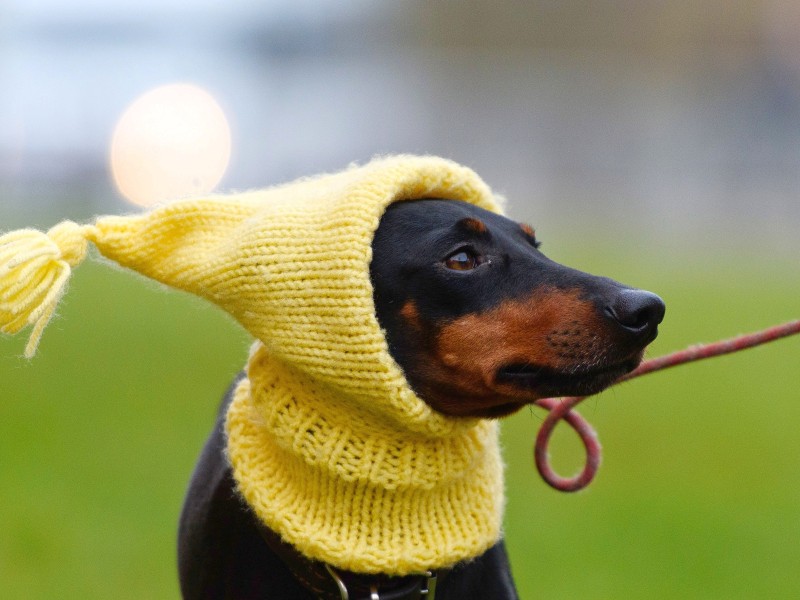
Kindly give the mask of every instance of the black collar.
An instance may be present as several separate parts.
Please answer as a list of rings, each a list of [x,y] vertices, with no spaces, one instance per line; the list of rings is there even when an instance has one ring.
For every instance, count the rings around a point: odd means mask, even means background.
[[[337,569],[325,563],[313,560],[303,555],[292,546],[280,539],[279,535],[255,519],[262,537],[270,548],[286,565],[298,581],[307,589],[321,600],[435,600],[436,585],[446,574],[447,570],[430,571],[421,574],[399,577],[376,574],[361,574]]]

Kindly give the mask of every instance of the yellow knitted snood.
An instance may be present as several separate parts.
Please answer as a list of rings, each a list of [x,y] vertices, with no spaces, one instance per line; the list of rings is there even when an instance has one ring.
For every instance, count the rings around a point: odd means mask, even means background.
[[[347,570],[401,575],[446,566],[478,555],[498,540],[503,508],[503,478],[495,424],[489,421],[450,418],[436,412],[414,394],[391,355],[375,315],[369,271],[372,238],[385,208],[394,201],[430,198],[460,199],[499,213],[499,206],[487,186],[469,169],[440,158],[400,156],[258,192],[173,203],[141,215],[99,218],[93,225],[59,224],[46,234],[28,229],[0,237],[0,329],[12,333],[31,323],[33,331],[27,353],[32,354],[64,288],[71,268],[84,259],[87,239],[106,257],[163,283],[207,298],[234,316],[257,340],[227,417],[227,451],[239,490],[259,519],[306,555]]]
[[[498,540],[501,523],[503,503],[502,465],[498,448],[496,423],[488,421],[466,423],[448,435],[433,436],[413,432],[352,399],[332,392],[295,369],[272,358],[264,346],[256,342],[248,366],[248,377],[239,384],[227,416],[228,454],[240,492],[259,518],[305,555],[351,571],[402,575],[447,566],[478,555]]]

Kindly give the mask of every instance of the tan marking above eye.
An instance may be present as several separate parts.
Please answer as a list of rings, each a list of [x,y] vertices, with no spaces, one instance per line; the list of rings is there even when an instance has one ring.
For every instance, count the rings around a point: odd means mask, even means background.
[[[467,217],[458,222],[460,225],[469,230],[478,233],[484,233],[487,231],[487,227],[485,223],[477,218],[471,217]]]

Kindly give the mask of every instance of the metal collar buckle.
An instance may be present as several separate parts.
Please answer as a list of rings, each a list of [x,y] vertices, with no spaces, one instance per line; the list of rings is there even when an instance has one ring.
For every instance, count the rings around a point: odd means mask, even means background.
[[[435,600],[435,596],[437,580],[436,572],[432,571],[427,571],[419,576],[425,578],[424,588],[419,591],[419,600]],[[349,592],[344,582],[335,569],[328,564],[323,565],[334,581],[340,593],[341,600],[350,600]],[[377,583],[370,586],[370,600],[381,600]]]

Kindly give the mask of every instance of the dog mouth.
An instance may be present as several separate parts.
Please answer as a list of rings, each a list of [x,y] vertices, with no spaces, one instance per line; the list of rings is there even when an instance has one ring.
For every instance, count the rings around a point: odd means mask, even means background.
[[[520,390],[528,391],[535,394],[537,398],[567,396],[585,396],[598,393],[637,367],[641,360],[641,355],[616,364],[600,366],[587,366],[577,365],[570,369],[557,369],[535,364],[510,364],[502,367],[496,372],[495,380],[497,384],[510,385]]]

